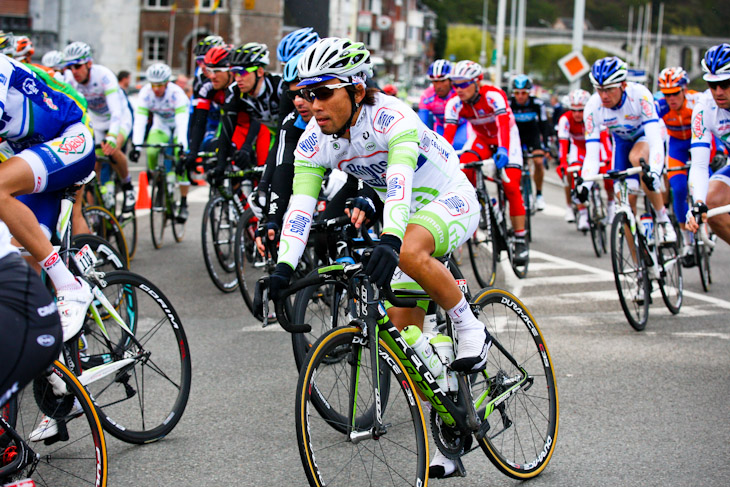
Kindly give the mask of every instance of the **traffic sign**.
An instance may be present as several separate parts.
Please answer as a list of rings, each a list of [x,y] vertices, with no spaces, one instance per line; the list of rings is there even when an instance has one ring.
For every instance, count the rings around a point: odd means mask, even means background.
[[[568,80],[568,81],[572,82],[580,78],[590,70],[590,66],[583,55],[580,51],[573,51],[557,61],[558,65]]]

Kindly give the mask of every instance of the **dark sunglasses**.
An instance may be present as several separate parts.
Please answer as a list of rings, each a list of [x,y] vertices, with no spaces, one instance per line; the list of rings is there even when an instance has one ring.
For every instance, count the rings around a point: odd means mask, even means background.
[[[300,90],[290,90],[286,91],[286,93],[287,97],[293,101],[297,97],[303,97],[303,96]]]
[[[245,76],[258,70],[257,66],[244,67],[238,66],[234,66],[230,68],[231,73],[238,74],[238,75]]]
[[[81,63],[79,64],[74,64],[69,66],[71,70],[78,70],[85,66],[85,63]]]
[[[304,88],[299,91],[300,96],[309,103],[312,103],[315,99],[323,101],[332,97],[336,89],[352,85],[352,83],[336,83],[338,84],[323,85],[312,89]]]
[[[716,81],[717,82],[710,81],[706,82],[711,90],[714,90],[718,88],[725,90],[727,90],[730,86],[730,79],[726,79],[728,80]]]
[[[455,82],[452,81],[452,86],[455,88],[462,89],[466,88],[470,85],[474,83],[473,79],[468,81],[463,82],[459,83]]]

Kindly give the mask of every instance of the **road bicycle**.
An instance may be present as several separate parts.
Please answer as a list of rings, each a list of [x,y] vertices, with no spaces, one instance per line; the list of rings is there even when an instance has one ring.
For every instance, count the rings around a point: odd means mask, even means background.
[[[150,228],[154,249],[160,249],[163,243],[165,230],[168,225],[171,227],[174,239],[178,243],[183,240],[185,231],[185,222],[177,218],[180,201],[180,188],[177,180],[176,169],[177,157],[176,153],[183,145],[170,142],[171,143],[145,144],[137,145],[136,148],[154,148],[161,149],[160,153],[163,159],[163,164],[158,163],[157,168],[148,172],[148,178],[151,191]]]
[[[702,284],[705,291],[709,292],[712,281],[710,259],[717,241],[717,236],[712,232],[704,219],[697,209],[693,207],[693,213],[700,227],[694,242],[696,263],[699,269]],[[708,210],[706,218],[730,212],[730,205],[726,205]]]
[[[98,414],[91,397],[76,376],[61,362],[55,361],[51,368],[13,396],[0,410],[0,486],[30,478],[36,486],[73,487],[88,485],[102,487],[107,485],[107,475],[108,459],[105,438]],[[40,440],[48,431],[36,428],[44,415],[54,419],[57,430],[56,434]]]
[[[237,227],[242,215],[245,215],[250,208],[248,197],[256,186],[264,168],[256,166],[248,169],[228,171],[224,175],[220,185],[210,185],[210,196],[204,211],[201,232],[204,261],[209,275],[218,289],[227,293],[235,291],[240,285],[240,278],[235,259]],[[206,167],[211,167],[217,160],[210,159]],[[252,208],[247,218],[251,218]]]
[[[480,286],[487,287],[493,286],[496,280],[497,265],[502,251],[506,251],[510,264],[517,277],[522,278],[526,277],[529,263],[529,259],[519,264],[514,261],[514,233],[509,216],[506,210],[507,201],[502,182],[505,177],[504,171],[497,172],[492,159],[464,164],[464,168],[473,168],[476,176],[476,192],[480,207],[480,222],[476,232],[467,243],[470,259],[475,276]],[[496,183],[496,195],[491,198],[485,180],[485,172],[487,179]]]
[[[461,457],[479,447],[501,472],[516,479],[527,479],[540,475],[553,455],[558,431],[558,398],[553,367],[543,336],[528,309],[512,294],[496,289],[483,289],[471,303],[475,315],[485,324],[493,339],[487,367],[482,373],[456,374],[457,387],[452,390],[442,386],[389,320],[383,305],[383,298],[395,306],[415,306],[415,299],[428,299],[423,292],[382,289],[372,285],[359,264],[336,264],[319,269],[317,275],[294,283],[288,293],[327,281],[344,283],[356,299],[354,313],[347,324],[328,331],[315,342],[302,367],[297,385],[295,418],[298,443],[303,466],[310,486],[393,485],[426,486],[428,479],[429,445],[427,439],[428,422],[432,430],[434,444],[448,457],[456,460],[462,472]],[[283,299],[276,302],[277,315],[283,328],[292,333],[309,333],[309,325],[292,324],[284,317]],[[427,419],[417,395],[419,389],[432,405],[431,415]],[[453,330],[448,322],[446,333],[453,337]]]
[[[673,315],[679,313],[683,300],[683,283],[681,257],[678,243],[660,243],[654,210],[650,204],[645,203],[646,212],[641,218],[641,231],[629,202],[630,191],[627,179],[634,174],[648,173],[649,166],[642,160],[640,167],[634,167],[621,171],[611,171],[582,179],[588,181],[597,181],[606,178],[613,179],[619,200],[611,231],[611,256],[615,283],[622,309],[631,326],[638,331],[644,330],[648,320],[649,306],[652,301],[652,292],[653,282],[657,283],[666,306]]]
[[[536,214],[537,210],[536,203],[536,193],[533,184],[530,167],[536,163],[535,158],[539,159],[544,156],[534,156],[527,151],[523,151],[523,165],[520,185],[522,193],[523,204],[525,208],[525,228],[527,231],[527,241],[532,242],[531,220],[532,216]]]
[[[588,230],[581,230],[584,234],[590,232],[591,240],[594,251],[597,257],[600,257],[608,252],[607,219],[607,207],[601,196],[601,191],[598,184],[593,184],[590,189],[588,198],[584,204],[587,210],[589,227]],[[573,174],[577,178],[576,173],[580,173],[582,167],[575,165],[568,167],[567,172]],[[574,209],[576,228],[579,220],[577,206],[574,205]]]

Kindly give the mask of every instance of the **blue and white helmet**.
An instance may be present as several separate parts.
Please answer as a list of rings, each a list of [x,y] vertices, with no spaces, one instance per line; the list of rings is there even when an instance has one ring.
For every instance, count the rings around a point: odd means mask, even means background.
[[[64,61],[66,65],[80,64],[92,60],[92,52],[90,46],[86,43],[77,41],[67,45],[64,49]]]
[[[372,63],[369,50],[367,50],[362,42],[354,42],[346,38],[329,37],[321,39],[306,49],[298,63],[298,69],[301,80],[300,86],[310,85],[336,78],[358,84],[365,84],[366,76],[372,76]]]
[[[518,74],[514,79],[512,85],[512,90],[531,90],[533,86],[532,79],[531,81],[530,77],[524,74]]]
[[[730,44],[723,43],[712,47],[707,51],[701,63],[704,72],[703,79],[706,81],[715,82],[730,79]]]
[[[290,83],[298,78],[298,69],[297,64],[304,53],[299,53],[294,56],[285,64],[282,77],[285,82]]]
[[[601,87],[609,87],[627,80],[628,70],[626,63],[616,56],[601,58],[595,62],[592,67],[589,76],[591,82],[594,86]]]
[[[452,63],[445,59],[438,59],[431,64],[428,69],[428,76],[429,80],[434,81],[443,80],[448,79],[451,73],[452,69]]]
[[[287,63],[294,56],[302,52],[321,38],[311,27],[307,27],[293,31],[282,38],[277,49],[277,55],[281,63]]]

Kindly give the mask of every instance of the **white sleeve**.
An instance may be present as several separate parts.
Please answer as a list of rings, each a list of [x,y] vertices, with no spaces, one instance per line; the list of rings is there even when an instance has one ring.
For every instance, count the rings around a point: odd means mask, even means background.
[[[694,107],[691,120],[692,134],[690,149],[692,163],[690,168],[689,177],[689,185],[691,194],[694,200],[706,202],[707,193],[709,184],[709,168],[712,139],[712,132],[707,125],[706,115],[710,112],[702,101]]]
[[[104,91],[111,118],[110,122],[110,126],[107,134],[107,138],[116,136],[119,132],[123,117],[122,108],[122,103],[118,83],[115,76],[110,71],[111,75],[106,75],[103,77],[104,83]]]
[[[147,95],[149,92],[149,85],[145,85],[139,93],[137,104],[134,115],[132,144],[136,146],[143,144],[149,113],[149,109],[147,103]]]
[[[582,177],[592,176],[598,173],[600,161],[600,146],[601,142],[600,137],[601,127],[603,120],[599,110],[601,103],[600,98],[597,94],[593,94],[584,108],[584,119],[586,135],[586,153],[581,173]]]
[[[657,114],[656,107],[651,94],[647,89],[643,89],[646,93],[642,95],[640,99],[642,123],[649,147],[649,164],[652,172],[659,174],[663,173],[664,163],[664,145],[661,128]]]
[[[184,153],[188,151],[188,139],[187,135],[190,110],[190,101],[182,90],[176,92],[173,98],[175,109],[175,127],[178,143],[182,144]]]

